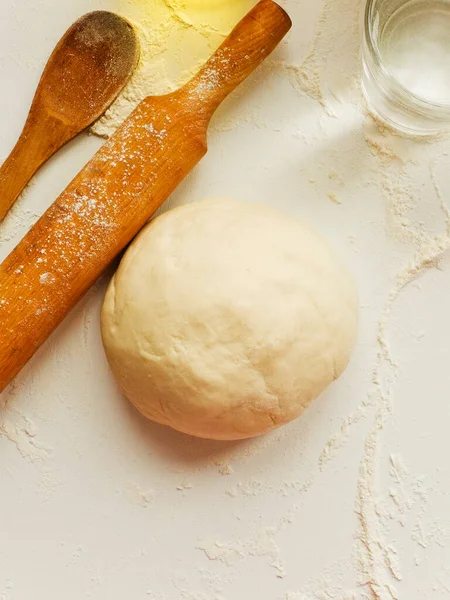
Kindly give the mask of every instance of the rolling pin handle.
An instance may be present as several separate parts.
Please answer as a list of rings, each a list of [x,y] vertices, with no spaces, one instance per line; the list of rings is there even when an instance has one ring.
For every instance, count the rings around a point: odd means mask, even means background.
[[[239,85],[270,55],[292,26],[292,21],[286,12],[276,3],[271,0],[261,0],[249,13],[247,18],[241,21],[225,41],[199,72],[180,92],[185,95],[187,101],[198,109],[202,107],[208,121],[222,101]]]

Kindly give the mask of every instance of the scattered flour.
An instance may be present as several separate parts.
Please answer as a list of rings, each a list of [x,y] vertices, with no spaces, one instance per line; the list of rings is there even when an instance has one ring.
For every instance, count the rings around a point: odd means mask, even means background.
[[[184,481],[182,482],[176,486],[176,489],[179,491],[184,491],[193,489],[193,485],[191,483]]]
[[[46,503],[52,500],[56,494],[62,490],[64,483],[63,479],[52,470],[47,468],[42,470],[37,484],[37,490],[36,488],[37,495],[42,503]]]
[[[8,246],[12,249],[13,245],[9,242],[14,242],[21,234],[23,235],[38,219],[40,215],[32,211],[27,208],[28,197],[34,186],[32,181],[25,189],[6,216],[0,227],[0,248],[4,249]]]
[[[93,126],[92,132],[102,137],[109,137],[138,104],[141,100],[150,95],[162,95],[173,91],[185,83],[195,74],[223,40],[235,24],[255,4],[250,0],[236,0],[218,10],[207,10],[201,3],[197,5],[181,0],[159,0],[152,2],[143,2],[139,0],[122,1],[121,12],[135,24],[141,40],[141,60],[135,73],[123,92],[102,118]]]
[[[333,108],[333,102],[351,101],[359,104],[360,93],[359,88],[360,56],[360,31],[359,26],[360,0],[347,0],[337,3],[332,0],[324,0],[312,43],[306,56],[301,65],[285,63],[284,67],[293,85],[301,92],[306,94],[312,99],[320,103],[330,116],[334,115]],[[343,13],[347,16],[345,23],[342,17]],[[345,61],[341,68],[340,64],[341,60]]]
[[[339,199],[334,192],[328,192],[327,196],[333,203],[338,205],[342,204],[342,200]]]
[[[349,589],[346,583],[346,579],[348,579],[348,575],[352,568],[351,561],[347,559],[341,559],[327,566],[322,570],[321,576],[310,580],[301,590],[289,591],[276,600],[357,600],[358,596],[356,589]]]
[[[252,538],[245,540],[236,540],[232,542],[206,541],[200,541],[197,545],[197,549],[202,550],[210,561],[220,561],[229,567],[233,566],[249,557],[267,557],[270,567],[275,568],[277,578],[284,578],[286,574],[283,562],[280,558],[280,549],[275,541],[275,537],[278,529],[273,527],[263,529]]]
[[[363,406],[360,406],[354,413],[347,416],[342,422],[338,431],[332,435],[325,445],[319,457],[318,463],[321,471],[324,469],[325,465],[337,455],[339,451],[347,442],[350,434],[351,428],[367,415]]]
[[[391,422],[394,414],[393,397],[393,387],[398,375],[398,364],[391,352],[387,338],[388,327],[393,307],[399,296],[406,287],[428,269],[436,267],[443,253],[450,249],[449,224],[449,213],[443,201],[434,171],[430,171],[430,179],[436,193],[436,198],[445,218],[443,233],[434,233],[426,224],[415,219],[414,212],[421,195],[422,183],[413,175],[416,171],[414,157],[416,151],[422,158],[425,150],[439,155],[439,147],[425,148],[422,141],[414,142],[409,139],[408,152],[401,158],[393,150],[385,150],[398,142],[396,135],[383,128],[379,132],[389,145],[375,144],[378,150],[375,154],[384,170],[382,188],[387,210],[389,231],[398,242],[412,248],[414,255],[413,261],[397,274],[378,323],[378,336],[379,352],[372,378],[375,388],[371,401],[376,407],[373,425],[366,439],[363,458],[361,462],[356,507],[360,525],[358,535],[359,544],[358,565],[360,576],[359,585],[368,591],[370,600],[396,600],[400,598],[397,582],[402,581],[401,562],[397,549],[387,538],[386,518],[395,518],[403,527],[415,501],[420,503],[423,508],[427,495],[421,479],[413,480],[400,455],[391,453],[389,473],[394,482],[389,489],[390,505],[388,509],[380,500],[377,482],[380,469],[380,457],[382,433],[387,424]],[[426,538],[419,524],[414,528],[413,537],[420,545],[426,544]],[[375,147],[373,137],[365,137],[371,152]],[[441,536],[442,530],[436,526],[431,535]]]
[[[4,409],[0,415],[0,437],[4,437],[15,445],[22,456],[31,462],[44,461],[48,461],[51,457],[52,453],[52,449],[41,443],[37,438],[37,430],[33,422],[26,416],[16,411],[9,409],[3,415]]]
[[[137,483],[133,482],[129,482],[125,488],[125,494],[130,503],[134,504],[143,508],[147,508],[153,501],[154,497],[154,490],[145,490],[140,487]]]

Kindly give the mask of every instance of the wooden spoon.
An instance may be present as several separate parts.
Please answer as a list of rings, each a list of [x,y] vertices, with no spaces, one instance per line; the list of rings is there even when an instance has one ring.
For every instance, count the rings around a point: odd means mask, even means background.
[[[98,119],[111,104],[125,85],[136,66],[139,58],[139,43],[133,27],[124,19],[116,14],[104,11],[96,11],[83,16],[68,30],[51,55],[40,81],[23,131],[14,149],[0,169],[0,222],[38,169],[58,150],[71,139]]]
[[[275,48],[291,27],[291,21],[283,9],[270,0],[262,0],[239,24],[197,75],[181,89],[169,95],[145,99],[46,212],[0,266],[0,392],[9,383],[106,268],[116,255],[126,246],[169,195],[207,152],[206,138],[209,121],[219,105]]]

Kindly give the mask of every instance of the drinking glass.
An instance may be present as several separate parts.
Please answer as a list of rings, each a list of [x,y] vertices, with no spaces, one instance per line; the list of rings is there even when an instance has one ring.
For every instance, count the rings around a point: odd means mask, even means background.
[[[405,133],[415,135],[434,134],[450,128],[450,0],[368,0],[365,13],[364,25],[362,87],[370,109],[385,122]]]

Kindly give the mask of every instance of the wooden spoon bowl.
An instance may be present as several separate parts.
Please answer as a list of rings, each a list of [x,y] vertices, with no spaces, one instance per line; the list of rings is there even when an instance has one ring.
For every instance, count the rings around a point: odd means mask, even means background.
[[[37,170],[58,150],[76,135],[96,121],[113,102],[125,85],[136,66],[139,58],[139,44],[135,31],[129,22],[116,14],[104,11],[96,11],[81,17],[63,36],[50,57],[40,81],[23,131],[14,149],[0,169],[0,222]]]

